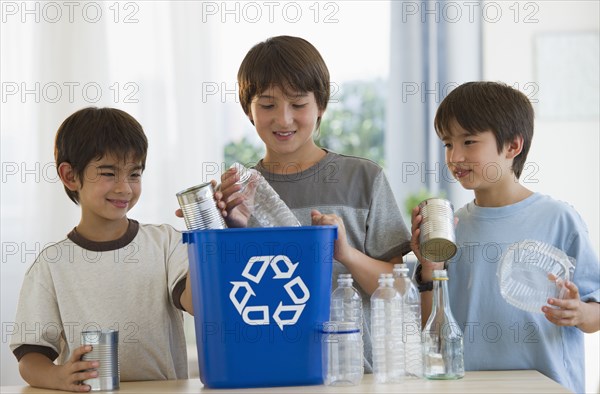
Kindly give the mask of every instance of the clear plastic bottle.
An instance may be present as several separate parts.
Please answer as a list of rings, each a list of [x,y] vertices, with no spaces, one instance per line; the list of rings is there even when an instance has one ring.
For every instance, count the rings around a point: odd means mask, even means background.
[[[246,198],[244,202],[250,210],[253,216],[261,227],[275,227],[300,226],[300,223],[292,212],[262,175],[256,169],[249,169],[239,163],[235,163],[231,166],[236,168],[240,175],[240,179],[237,183],[243,185],[239,193],[243,194]]]
[[[358,324],[358,327],[362,327],[363,316],[362,303],[362,298],[358,291],[353,286],[353,280],[351,274],[339,274],[337,281],[338,286],[333,292],[331,296],[331,310],[330,308],[331,321],[348,322],[354,322]]]
[[[371,328],[373,359],[373,370],[374,378],[377,383],[392,383],[401,381],[404,374],[403,367],[403,350],[401,332],[402,325],[401,318],[401,296],[394,287],[394,279],[392,274],[381,274],[378,282],[379,286],[371,297]]]
[[[412,279],[408,276],[409,268],[404,264],[396,264],[393,269],[394,277],[394,286],[400,294],[402,298],[402,310],[401,314],[402,318],[402,343],[404,347],[404,372],[407,377],[423,377],[423,360],[421,330],[421,315],[420,294],[416,285]]]
[[[464,375],[464,358],[463,333],[453,316],[450,307],[447,285],[448,276],[446,270],[434,270],[433,275],[433,296],[432,311],[423,331],[424,375],[427,379],[461,379]]]
[[[324,381],[325,385],[342,386],[355,385],[359,384],[363,377],[364,372],[363,365],[363,344],[361,334],[361,327],[355,322],[349,322],[331,321],[324,324],[323,328],[324,342],[323,350],[324,370]]]

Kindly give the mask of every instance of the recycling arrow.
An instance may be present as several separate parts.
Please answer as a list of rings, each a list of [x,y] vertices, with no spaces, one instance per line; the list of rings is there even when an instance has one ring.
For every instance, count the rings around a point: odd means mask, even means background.
[[[282,331],[284,325],[292,325],[296,323],[302,312],[306,304],[298,305],[283,305],[281,301],[273,315],[273,318]],[[295,313],[291,319],[281,319],[279,315],[283,312],[289,312],[292,311]]]
[[[274,279],[284,279],[291,278],[297,267],[299,263],[293,264],[287,256],[279,255],[274,257],[271,261],[270,265],[275,273]],[[282,262],[286,265],[287,271],[282,272],[279,266],[278,262]]]
[[[248,306],[243,310],[242,317],[245,322],[250,325],[269,325],[269,313],[268,306]],[[251,319],[249,314],[253,312],[262,312],[262,318],[258,319]]]
[[[272,268],[274,275],[271,279],[288,279],[293,276],[299,263],[294,263],[285,255],[252,256],[247,262],[241,274],[244,278],[257,284],[261,282],[268,267]],[[294,305],[284,305],[281,300],[273,315],[273,319],[283,332],[284,325],[295,325],[301,315],[306,303],[310,298],[310,291],[301,277],[297,276],[283,285],[286,292]],[[269,305],[248,306],[249,299],[256,295],[250,283],[245,281],[231,281],[232,287],[229,296],[232,303],[246,324],[253,325],[270,325]],[[288,316],[290,311],[294,313],[290,318],[284,319],[280,315]]]
[[[310,292],[307,287],[303,281],[300,277],[296,277],[284,285],[286,291],[295,304],[303,304],[307,302],[310,297]],[[299,298],[293,290],[294,286],[297,286],[303,294],[300,298]]]
[[[255,283],[259,283],[263,276],[268,266],[270,261],[272,260],[273,256],[257,256],[250,258],[243,271],[242,276],[254,282]],[[256,275],[254,275],[250,272],[252,267],[256,263],[262,263],[261,267]]]
[[[250,297],[256,295],[248,282],[238,282],[234,281],[230,282],[233,286],[233,287],[229,295],[229,297],[239,313],[241,314],[244,308]],[[236,298],[237,291],[242,288],[246,288],[246,291],[241,301]]]

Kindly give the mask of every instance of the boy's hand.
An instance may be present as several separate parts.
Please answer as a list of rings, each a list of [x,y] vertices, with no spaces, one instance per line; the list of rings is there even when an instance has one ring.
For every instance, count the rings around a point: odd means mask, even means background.
[[[420,232],[420,225],[422,220],[422,216],[420,214],[420,207],[416,206],[411,213],[411,243],[410,241],[411,248],[418,260],[421,265],[423,266],[422,271],[423,278],[427,281],[431,280],[432,271],[436,269],[443,269],[443,262],[433,262],[426,259],[420,254],[420,244],[419,240]]]
[[[75,349],[69,360],[65,364],[56,367],[57,374],[55,375],[58,380],[58,385],[57,389],[76,392],[86,392],[91,390],[90,386],[86,384],[81,384],[81,381],[97,377],[99,372],[95,368],[99,367],[99,361],[82,361],[81,357],[85,354],[92,351],[92,346],[86,345]],[[94,369],[89,371],[84,370]]]
[[[347,260],[350,256],[352,249],[347,240],[345,227],[342,219],[338,216],[334,214],[322,214],[317,210],[311,210],[311,219],[312,225],[336,225],[338,229],[337,241],[335,241],[334,258],[338,261],[342,263]]]
[[[212,184],[213,188],[215,191],[214,198],[216,201],[218,208],[219,206],[219,202],[221,197],[222,199],[222,194],[218,191],[217,190],[217,184],[216,180],[211,180],[210,183]],[[184,216],[181,208],[179,208],[175,211],[175,215],[178,217],[183,218]],[[224,207],[224,202],[223,205]]]
[[[236,195],[240,190],[242,186],[236,183],[239,179],[239,175],[236,168],[231,168],[221,175],[221,184],[219,188],[215,193],[215,198],[217,202],[217,206],[225,219],[226,223],[228,227],[246,227],[252,212],[248,209],[248,204],[244,204],[246,197],[240,194]]]
[[[411,248],[418,260],[423,264],[428,261],[421,256],[420,251],[420,244],[419,240],[420,232],[420,224],[422,220],[422,216],[420,214],[420,207],[416,206],[411,213],[411,243],[410,241]]]
[[[546,319],[559,326],[579,326],[584,320],[584,309],[586,304],[580,300],[579,292],[577,287],[572,281],[565,281],[557,285],[564,286],[563,291],[561,291],[561,298],[552,298],[548,299],[548,304],[558,308],[554,308],[549,306],[543,306],[542,311],[545,315]],[[547,278],[552,281],[556,281],[556,277],[550,273]]]

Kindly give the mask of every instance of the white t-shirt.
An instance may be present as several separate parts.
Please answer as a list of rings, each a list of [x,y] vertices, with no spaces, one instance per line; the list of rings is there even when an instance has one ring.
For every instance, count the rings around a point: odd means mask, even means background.
[[[84,239],[74,229],[66,239],[44,249],[26,273],[20,295],[16,318],[17,330],[12,334],[10,347],[18,359],[30,351],[42,353],[61,364],[67,361],[72,351],[81,345],[80,334],[83,330],[119,329],[119,346],[120,376],[122,381],[141,380],[158,380],[187,378],[187,358],[182,315],[178,299],[173,301],[173,293],[178,288],[179,294],[188,269],[187,248],[181,243],[181,234],[169,225],[147,225],[131,220],[126,235],[117,240],[106,242],[94,242]]]

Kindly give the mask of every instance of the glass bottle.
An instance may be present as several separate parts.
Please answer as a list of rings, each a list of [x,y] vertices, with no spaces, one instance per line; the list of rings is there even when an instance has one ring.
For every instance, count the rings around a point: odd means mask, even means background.
[[[424,376],[429,379],[461,379],[464,375],[464,360],[463,333],[453,316],[450,307],[447,283],[448,278],[446,270],[433,270],[433,296],[432,311],[423,332]]]
[[[378,281],[379,286],[371,297],[371,330],[373,361],[373,370],[374,378],[377,383],[392,383],[401,381],[404,374],[403,367],[403,352],[401,332],[402,325],[401,318],[401,296],[394,287],[394,279],[392,274],[381,274]]]
[[[394,286],[401,296],[402,338],[404,360],[403,360],[405,376],[414,377],[423,377],[423,358],[421,336],[421,313],[420,294],[416,285],[412,279],[408,276],[409,268],[404,264],[396,264],[393,269],[394,279]]]

